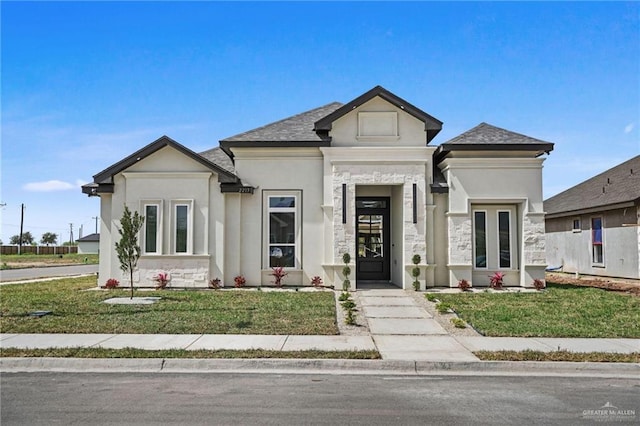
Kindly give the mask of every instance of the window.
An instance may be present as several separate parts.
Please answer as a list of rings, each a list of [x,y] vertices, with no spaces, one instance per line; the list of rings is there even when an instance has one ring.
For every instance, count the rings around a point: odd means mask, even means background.
[[[183,201],[175,200],[172,202],[173,206],[173,243],[174,253],[179,254],[192,254],[192,236],[193,232],[192,225],[192,201]]]
[[[270,268],[277,267],[296,268],[300,268],[299,255],[299,231],[300,227],[299,218],[299,191],[287,191],[275,193],[265,193],[266,217],[266,260],[265,264]]]
[[[577,219],[573,219],[573,228],[572,226],[573,232],[580,232],[581,230],[581,221],[578,217]]]
[[[472,209],[473,231],[472,235],[473,239],[472,245],[473,249],[473,265],[475,269],[508,270],[518,269],[518,241],[516,216],[516,206],[502,205],[473,205]]]
[[[604,264],[603,253],[603,245],[602,222],[602,217],[596,217],[591,219],[592,235],[592,259],[594,264]]]
[[[499,264],[500,268],[511,268],[511,253],[510,242],[511,238],[510,211],[498,211],[498,230],[499,252]]]
[[[145,218],[142,232],[142,246],[143,254],[162,254],[162,202],[159,200],[145,200],[141,202],[142,207],[141,209]]]
[[[487,260],[486,253],[487,255],[486,234],[486,211],[476,211],[474,214],[474,223],[475,257],[475,268],[487,268]]]

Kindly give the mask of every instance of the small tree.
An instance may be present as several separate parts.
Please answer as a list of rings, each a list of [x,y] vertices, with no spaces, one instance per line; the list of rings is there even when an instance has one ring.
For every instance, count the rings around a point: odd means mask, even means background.
[[[133,274],[142,250],[138,244],[138,234],[144,222],[144,217],[136,211],[133,215],[125,204],[123,215],[120,220],[121,228],[117,228],[121,237],[120,241],[115,244],[117,254],[120,264],[120,268],[124,273],[129,272],[130,277],[131,299],[133,298]]]
[[[50,232],[46,232],[42,234],[41,240],[41,244],[46,244],[47,246],[50,244],[56,244],[57,242],[57,234]]]

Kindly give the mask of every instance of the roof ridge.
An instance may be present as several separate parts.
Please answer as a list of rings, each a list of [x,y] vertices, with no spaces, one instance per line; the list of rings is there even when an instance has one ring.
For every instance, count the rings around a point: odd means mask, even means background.
[[[271,126],[287,121],[292,120],[298,117],[309,114],[314,112],[334,105],[340,106],[344,105],[341,102],[335,101],[322,106],[317,107],[279,120],[274,121],[250,130],[234,135],[228,137],[221,140],[222,141],[226,141],[230,139],[234,139],[250,133],[253,133]]]

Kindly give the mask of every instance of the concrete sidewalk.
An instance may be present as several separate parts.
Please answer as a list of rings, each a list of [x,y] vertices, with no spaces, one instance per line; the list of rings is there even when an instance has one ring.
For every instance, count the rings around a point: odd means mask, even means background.
[[[312,336],[284,335],[224,335],[201,334],[178,335],[158,334],[152,335],[130,334],[0,334],[0,348],[15,348],[36,349],[76,347],[108,348],[112,349],[135,348],[150,350],[175,349],[196,350],[204,349],[213,350],[239,350],[258,349],[282,351],[318,350],[325,351],[380,350],[383,359],[420,361],[426,360],[424,355],[432,354],[428,361],[444,362],[459,361],[469,353],[473,357],[467,361],[478,360],[470,352],[481,350],[491,351],[508,350],[534,350],[546,352],[561,350],[573,352],[596,352],[627,353],[640,352],[640,339],[528,338],[494,337],[455,337],[446,335],[414,336]]]

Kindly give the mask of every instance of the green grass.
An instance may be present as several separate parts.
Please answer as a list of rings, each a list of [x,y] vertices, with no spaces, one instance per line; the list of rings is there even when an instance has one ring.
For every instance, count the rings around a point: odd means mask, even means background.
[[[0,264],[3,269],[15,269],[29,267],[33,267],[33,263],[42,263],[46,265],[51,265],[84,264],[98,264],[99,260],[98,254],[84,254],[70,253],[72,254],[54,255],[38,255],[34,254],[8,255],[2,255]]]
[[[296,351],[248,350],[185,350],[181,349],[167,350],[146,350],[130,348],[118,349],[90,348],[68,348],[34,349],[4,348],[0,350],[0,357],[47,357],[92,358],[209,358],[245,358],[314,359],[381,359],[380,354],[376,351],[320,351],[316,350]]]
[[[640,298],[599,289],[547,283],[547,291],[532,293],[478,293],[438,294],[438,299],[447,304],[464,320],[481,333],[488,336],[543,337],[625,338],[640,338]]]
[[[481,360],[488,361],[553,361],[576,362],[612,362],[635,363],[640,363],[640,353],[638,352],[627,354],[599,352],[579,353],[564,351],[543,352],[539,351],[528,350],[524,351],[478,351],[473,353]]]
[[[100,302],[111,297],[129,297],[129,291],[125,289],[105,291],[82,291],[95,287],[95,277],[82,277],[73,279],[18,285],[4,285],[0,290],[0,330],[4,333],[79,333],[202,334],[269,334],[332,335],[337,334],[334,295],[330,292],[294,292],[280,291],[268,292],[246,291],[198,291],[172,290],[135,292],[135,296],[160,296],[163,300],[153,305],[108,305]],[[40,318],[29,317],[29,313],[37,310],[49,310],[53,313]]]

